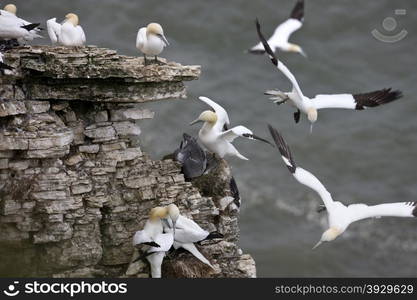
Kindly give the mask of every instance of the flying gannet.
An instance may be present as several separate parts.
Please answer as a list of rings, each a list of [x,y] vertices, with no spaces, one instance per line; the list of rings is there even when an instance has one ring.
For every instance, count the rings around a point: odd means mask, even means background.
[[[199,97],[199,99],[209,105],[215,112],[209,110],[202,112],[197,119],[190,123],[190,126],[199,122],[204,123],[198,134],[200,140],[205,147],[210,151],[216,154],[221,158],[223,158],[227,155],[237,157],[244,160],[249,160],[245,156],[241,155],[232,143],[236,137],[244,137],[250,139],[255,139],[272,145],[270,142],[253,134],[251,130],[241,125],[228,129],[230,123],[228,115],[225,109],[207,97]]]
[[[278,49],[282,51],[299,53],[306,57],[306,55],[302,48],[298,44],[289,43],[288,40],[292,33],[296,31],[301,28],[303,24],[304,14],[304,0],[298,0],[295,5],[292,11],[289,19],[279,25],[275,30],[273,34],[268,41],[268,43],[274,52]],[[247,52],[255,54],[264,54],[265,50],[263,44],[260,42],[252,48]]]
[[[291,104],[297,108],[297,110],[294,114],[295,123],[299,123],[301,112],[307,115],[308,119],[311,123],[311,129],[314,122],[317,122],[318,110],[328,108],[337,108],[362,110],[370,107],[374,107],[394,101],[402,97],[402,93],[398,90],[392,91],[391,88],[379,90],[371,92],[358,94],[321,94],[317,95],[313,98],[309,98],[304,96],[295,77],[283,63],[279,61],[269,46],[267,42],[261,33],[259,21],[256,19],[256,26],[259,37],[272,62],[290,81],[293,87],[291,92],[271,91],[266,91],[265,94],[273,96],[274,103],[280,104],[284,103],[288,100],[290,100]]]
[[[178,208],[175,204],[171,204],[167,206],[168,214],[171,217],[164,222],[163,221],[164,232],[173,233],[173,229],[175,229],[174,239],[174,243],[173,245],[175,249],[182,248],[188,251],[192,254],[198,259],[205,264],[213,268],[211,264],[200,252],[193,243],[199,243],[203,241],[220,238],[224,238],[222,234],[216,231],[212,232],[209,232],[203,229],[196,223],[192,220],[188,218],[181,215]],[[170,220],[175,219],[175,227]]]
[[[146,66],[147,62],[146,55],[150,56],[154,56],[154,62],[158,63],[157,57],[163,50],[166,46],[170,46],[166,38],[165,38],[163,29],[161,25],[157,23],[151,23],[146,26],[148,27],[143,27],[138,30],[136,41],[136,48],[142,52],[144,56],[144,63]]]
[[[145,245],[145,254],[139,257],[135,260],[146,258],[150,264],[152,278],[161,278],[161,267],[163,259],[172,246],[173,244],[174,238],[172,233],[163,233],[163,227],[161,219],[167,218],[167,211],[166,207],[154,207],[151,211],[148,219],[145,224],[144,229],[136,232],[133,238],[133,246],[141,245]]]
[[[26,41],[30,41],[34,39],[35,38],[44,38],[39,34],[41,30],[41,29],[37,27],[41,24],[37,23],[32,23],[17,17],[16,12],[17,14],[17,9],[16,5],[12,4],[7,4],[0,12],[1,17],[5,17],[15,21],[18,25],[23,26],[28,26],[29,29],[33,27],[33,29],[29,30],[27,34],[22,37],[17,38],[20,44],[25,42]]]
[[[320,240],[313,248],[317,248],[321,243],[333,241],[346,230],[351,223],[368,218],[376,218],[385,216],[398,217],[417,217],[417,202],[408,202],[388,203],[370,206],[363,204],[352,204],[347,206],[338,201],[334,201],[331,195],[323,185],[312,173],[297,166],[288,146],[278,131],[269,125],[269,130],[281,154],[282,158],[288,169],[298,182],[309,187],[318,193],[324,203],[325,209],[328,213],[328,219],[329,229],[323,233]]]
[[[76,14],[72,13],[68,13],[65,17],[65,19],[62,24],[56,22],[56,18],[52,18],[47,21],[47,26],[48,34],[51,40],[52,44],[58,44],[64,46],[82,46],[85,44],[86,40],[85,34],[82,28],[79,24],[79,18]]]

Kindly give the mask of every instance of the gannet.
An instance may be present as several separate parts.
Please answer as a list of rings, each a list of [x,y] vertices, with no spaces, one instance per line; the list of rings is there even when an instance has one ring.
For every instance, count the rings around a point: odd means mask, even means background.
[[[268,43],[274,52],[278,49],[282,51],[299,53],[306,57],[306,55],[302,48],[298,44],[289,43],[288,40],[291,34],[302,27],[303,23],[304,15],[304,0],[298,0],[295,5],[292,11],[289,19],[279,25],[275,30],[273,34],[268,41]],[[250,49],[249,52],[255,54],[264,54],[265,50],[263,45],[260,41],[259,43]]]
[[[237,157],[244,160],[249,160],[239,152],[232,144],[235,138],[242,137],[259,140],[272,145],[270,142],[253,134],[251,130],[241,125],[228,129],[230,123],[228,115],[225,109],[210,99],[202,96],[198,98],[214,109],[214,112],[209,110],[202,112],[197,119],[190,123],[190,126],[199,122],[204,123],[198,134],[200,140],[205,147],[210,151],[216,154],[221,158],[225,157],[227,155]]]
[[[136,232],[133,238],[133,246],[141,245],[145,245],[145,253],[143,256],[139,256],[136,260],[146,258],[150,264],[152,278],[161,278],[161,267],[164,257],[173,245],[174,238],[172,233],[163,233],[163,227],[161,219],[167,218],[168,214],[166,207],[154,207],[151,211],[148,219],[145,224],[144,229]]]
[[[82,28],[79,24],[79,19],[77,15],[73,13],[68,13],[65,17],[65,19],[62,24],[56,22],[56,18],[52,18],[47,21],[47,26],[48,34],[51,40],[52,44],[58,44],[64,46],[82,46],[85,44],[86,40],[85,34]]]
[[[144,60],[145,66],[147,63],[146,55],[150,56],[154,56],[154,62],[158,62],[157,56],[163,51],[164,47],[169,46],[167,39],[165,38],[163,29],[161,25],[157,23],[151,23],[146,26],[148,27],[143,27],[138,30],[136,41],[136,48],[142,52],[144,56]]]
[[[21,26],[25,26],[33,24],[34,23],[29,22],[18,17],[17,18],[16,12],[17,14],[17,9],[16,5],[12,4],[7,4],[0,12],[1,16],[8,17],[14,19]],[[35,38],[44,38],[39,34],[41,30],[41,29],[37,27],[29,31],[28,34],[21,38],[18,39],[19,43],[23,43],[25,41],[30,41],[34,39]],[[39,26],[38,22],[36,24]]]
[[[305,113],[311,123],[311,131],[313,125],[317,120],[319,109],[332,108],[337,108],[363,110],[364,108],[374,107],[388,103],[398,99],[402,97],[402,93],[397,90],[393,91],[389,88],[361,94],[327,94],[329,95],[321,94],[317,95],[313,98],[309,98],[303,95],[295,77],[283,63],[279,61],[269,46],[262,34],[260,28],[259,20],[256,20],[257,31],[260,39],[273,64],[289,79],[292,84],[292,91],[286,93],[279,91],[268,91],[264,93],[273,96],[274,103],[280,104],[284,103],[288,100],[291,100],[291,104],[297,108],[297,110],[294,114],[295,123],[299,122],[301,112]]]
[[[199,243],[203,241],[208,240],[219,238],[223,238],[222,234],[216,231],[212,232],[209,232],[203,229],[196,223],[192,220],[181,215],[178,208],[175,204],[171,204],[167,206],[168,214],[170,218],[163,222],[164,232],[171,233],[175,230],[174,239],[174,243],[173,245],[175,249],[182,248],[188,251],[192,254],[198,259],[205,264],[213,268],[211,264],[200,252],[195,246],[194,243]],[[172,220],[176,220],[174,226]]]
[[[269,130],[281,154],[282,158],[288,169],[298,182],[307,186],[314,190],[318,193],[325,205],[325,209],[328,213],[328,217],[329,229],[323,233],[320,240],[313,248],[317,248],[321,243],[333,241],[346,230],[351,223],[368,218],[376,218],[384,216],[401,217],[417,217],[417,202],[408,202],[388,203],[370,206],[363,204],[353,204],[346,206],[340,202],[333,200],[331,195],[318,179],[308,171],[297,166],[290,151],[290,149],[278,131],[269,125]]]
[[[207,159],[205,151],[200,147],[195,138],[185,133],[184,132],[180,147],[174,153],[174,157],[176,161],[180,162],[182,166],[181,170],[184,175],[185,179],[190,179],[198,177],[202,175],[205,171],[207,167]]]
[[[16,17],[14,14],[4,10],[0,10],[0,39],[6,40],[10,40],[14,39],[19,41],[26,40],[31,40],[35,37],[39,36],[33,33],[34,29],[40,25],[40,23],[34,23],[24,24],[21,19]]]

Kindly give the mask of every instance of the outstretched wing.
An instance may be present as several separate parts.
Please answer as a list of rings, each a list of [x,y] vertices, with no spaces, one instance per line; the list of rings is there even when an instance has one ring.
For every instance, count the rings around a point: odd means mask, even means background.
[[[348,94],[318,95],[311,100],[316,109],[333,108],[351,109],[362,110],[366,108],[379,106],[396,100],[402,97],[402,93],[397,90],[391,91],[393,89],[389,88],[361,94]]]
[[[292,11],[289,19],[279,25],[275,30],[272,36],[268,39],[268,43],[274,53],[278,48],[287,43],[289,38],[293,32],[301,28],[303,24],[304,14],[304,0],[300,0],[296,2],[296,3]],[[265,53],[265,49],[263,44],[260,42],[248,51],[255,54],[261,54]]]
[[[331,195],[324,186],[313,174],[308,171],[296,166],[295,162],[290,151],[289,147],[284,140],[277,130],[270,125],[268,125],[269,130],[281,154],[283,160],[289,170],[292,174],[300,183],[305,185],[316,191],[320,196],[326,207],[328,209],[333,201]]]
[[[258,20],[256,20],[256,26],[258,35],[272,63],[289,79],[293,86],[293,90],[297,93],[299,99],[295,101],[298,101],[302,102],[304,96],[299,86],[297,81],[294,76],[289,70],[283,63],[279,61],[274,53],[271,49],[268,43],[264,37],[261,31],[260,24]]]
[[[217,121],[213,128],[213,129],[219,131],[217,132],[222,132],[225,124],[227,125],[231,124],[227,113],[225,109],[212,100],[206,97],[200,95],[199,100],[200,100],[204,102],[212,108],[213,108],[217,116]]]
[[[353,204],[348,206],[348,210],[351,216],[354,221],[360,220],[368,218],[389,216],[396,217],[417,217],[417,202],[399,202],[397,203],[389,203],[370,206],[363,204]]]
[[[272,146],[274,145],[267,140],[257,136],[252,133],[252,131],[244,126],[240,125],[223,132],[223,133],[219,136],[225,139],[229,142],[233,142],[235,138],[239,137],[243,137],[254,140],[259,140]]]
[[[56,18],[52,18],[47,21],[47,28],[48,34],[50,38],[52,43],[55,44],[58,42],[58,37],[60,36],[61,32],[61,24],[60,24],[56,22]]]

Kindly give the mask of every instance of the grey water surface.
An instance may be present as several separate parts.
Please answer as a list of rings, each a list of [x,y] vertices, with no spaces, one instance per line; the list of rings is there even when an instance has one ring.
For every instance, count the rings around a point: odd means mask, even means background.
[[[139,124],[143,130],[141,144],[156,160],[178,147],[183,131],[196,136],[199,128],[187,126],[206,106],[196,98],[201,95],[209,96],[228,110],[233,125],[244,125],[252,129],[256,135],[268,137],[266,124],[270,123],[281,131],[291,148],[297,163],[317,176],[337,200],[346,204],[363,202],[369,204],[402,201],[417,201],[417,55],[417,2],[412,0],[375,0],[371,1],[353,0],[306,0],[305,26],[290,38],[293,42],[301,45],[308,55],[308,59],[296,54],[278,53],[279,57],[296,76],[304,93],[310,97],[318,93],[360,93],[388,87],[402,90],[405,97],[394,103],[365,111],[331,110],[321,111],[311,134],[305,116],[298,125],[293,120],[294,109],[288,105],[276,106],[262,93],[265,89],[278,88],[285,91],[291,88],[288,80],[274,68],[266,57],[245,54],[244,50],[258,42],[253,19],[259,17],[265,34],[271,34],[276,25],[288,17],[296,0],[221,1],[123,0],[53,0],[16,0],[20,17],[36,22],[55,17],[61,20],[68,11],[78,13],[89,44],[117,49],[120,54],[139,55],[135,47],[137,29],[152,21],[161,23],[171,44],[161,56],[185,64],[202,65],[202,75],[198,81],[188,82],[188,99],[158,102],[145,105],[156,112],[156,119]],[[336,276],[417,276],[417,219],[393,218],[368,220],[356,223],[335,241],[311,250],[327,226],[326,214],[316,212],[321,199],[313,191],[301,185],[289,174],[276,150],[263,143],[246,140],[235,140],[239,151],[250,160],[229,159],[243,200],[240,220],[242,249],[255,257],[259,277]],[[405,30],[407,34],[402,40],[392,43],[377,40],[371,33],[374,29],[391,38]],[[392,31],[386,30],[383,25],[397,25]],[[34,43],[49,44],[48,37]],[[396,14],[396,9],[405,9],[405,14]]]

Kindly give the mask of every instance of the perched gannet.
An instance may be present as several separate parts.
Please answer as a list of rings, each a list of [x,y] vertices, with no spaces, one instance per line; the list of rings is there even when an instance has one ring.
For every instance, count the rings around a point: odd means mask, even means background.
[[[273,64],[289,79],[292,84],[293,88],[291,92],[284,93],[280,91],[268,91],[264,93],[273,96],[274,103],[281,104],[286,102],[287,100],[291,100],[291,104],[297,108],[297,112],[294,113],[294,119],[297,124],[299,121],[301,112],[305,113],[311,123],[311,129],[314,122],[317,122],[318,112],[319,109],[330,108],[337,108],[363,110],[364,108],[374,107],[394,101],[402,97],[402,93],[399,90],[393,91],[389,88],[371,92],[359,94],[326,94],[317,95],[313,98],[309,98],[304,96],[294,76],[284,64],[278,60],[266,41],[261,32],[258,20],[256,20],[257,31],[260,39]]]
[[[62,24],[56,22],[56,18],[52,18],[47,21],[47,26],[48,34],[51,40],[52,44],[58,44],[64,46],[82,46],[85,44],[86,40],[85,34],[82,28],[79,24],[79,19],[77,15],[73,13],[68,13],[65,17],[65,19]]]
[[[8,11],[2,10],[0,12],[0,39],[6,40],[10,40],[14,39],[19,41],[26,40],[31,40],[35,37],[40,37],[34,33],[34,29],[40,25],[40,23],[33,23],[25,24],[21,19],[16,17],[13,13]]]
[[[8,65],[3,62],[3,57],[4,57],[3,53],[0,52],[0,73],[2,74],[6,74],[12,70],[14,69],[14,68]]]
[[[198,177],[202,175],[205,171],[207,167],[207,159],[205,151],[203,150],[197,142],[196,139],[185,133],[184,132],[180,147],[174,153],[174,157],[176,161],[180,162],[182,166],[181,170],[184,175],[185,179],[190,179]]]
[[[232,144],[235,138],[242,137],[259,140],[272,145],[269,141],[266,140],[254,135],[251,130],[241,125],[228,129],[230,123],[228,115],[225,109],[207,97],[199,97],[199,99],[213,108],[214,112],[209,110],[202,112],[197,119],[190,123],[190,126],[199,122],[204,123],[199,132],[199,138],[203,145],[210,151],[216,154],[221,158],[225,157],[227,155],[237,157],[244,160],[248,160],[245,156],[241,155],[238,151]]]
[[[306,57],[306,55],[302,48],[298,45],[287,42],[291,34],[302,27],[303,23],[304,15],[304,0],[298,0],[293,9],[291,13],[290,18],[278,26],[275,30],[273,34],[268,41],[268,43],[274,52],[278,49],[282,51],[299,53]],[[260,41],[258,44],[253,47],[249,50],[250,53],[259,54],[264,54],[265,50],[263,45]]]
[[[167,221],[163,223],[164,228],[164,232],[170,233],[175,231],[174,238],[174,243],[173,245],[175,249],[182,248],[188,251],[192,254],[198,259],[205,264],[213,268],[211,264],[200,252],[195,246],[194,243],[199,243],[203,241],[218,238],[223,238],[223,235],[216,231],[212,232],[209,232],[203,229],[196,223],[192,220],[181,215],[178,208],[175,204],[171,204],[167,206],[168,214],[170,218],[165,220]],[[175,226],[173,223],[171,220],[175,220]]]
[[[163,233],[163,227],[161,219],[167,218],[168,214],[166,207],[156,207],[151,210],[149,218],[145,224],[144,229],[136,232],[133,238],[133,246],[144,245],[147,247],[144,255],[139,257],[135,260],[146,258],[150,264],[152,278],[161,278],[161,267],[163,259],[172,246],[173,244],[174,238],[172,233]]]
[[[161,25],[157,23],[151,23],[146,26],[148,27],[143,27],[138,30],[136,41],[136,48],[142,52],[144,56],[144,61],[145,65],[147,64],[146,55],[154,56],[154,61],[158,62],[157,56],[163,51],[164,47],[169,46],[167,39],[165,38],[163,29]]]
[[[17,14],[17,9],[16,5],[12,4],[7,4],[0,12],[1,16],[8,17],[14,19],[20,26],[24,26],[31,25],[32,23],[17,17],[16,12]],[[19,38],[19,43],[23,43],[25,41],[30,41],[34,39],[35,38],[44,38],[39,34],[41,30],[42,29],[36,27],[28,32],[28,34],[23,37]],[[36,24],[39,26],[38,22]]]
[[[340,202],[334,201],[331,195],[317,178],[308,171],[296,166],[295,162],[288,146],[276,129],[269,125],[270,132],[276,144],[287,167],[292,174],[300,183],[305,185],[316,191],[323,201],[328,214],[329,229],[324,232],[319,242],[312,248],[314,249],[319,246],[322,242],[328,242],[334,240],[346,230],[351,223],[368,218],[376,218],[384,216],[403,217],[417,217],[417,202],[407,202],[389,203],[370,206],[363,204],[353,204],[346,206]]]

